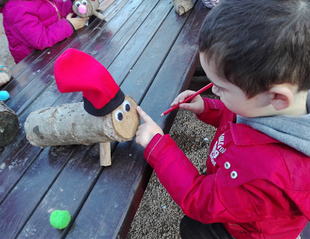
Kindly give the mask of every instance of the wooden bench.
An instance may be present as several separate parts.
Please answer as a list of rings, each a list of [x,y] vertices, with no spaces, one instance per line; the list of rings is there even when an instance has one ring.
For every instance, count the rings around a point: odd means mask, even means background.
[[[104,13],[108,22],[95,19],[86,27],[76,32],[69,38],[43,51],[35,51],[12,69],[13,81],[1,88],[10,92],[10,99],[5,102],[8,107],[15,111],[19,118],[20,131],[12,143],[0,148],[0,238],[125,238],[142,197],[152,171],[143,157],[143,149],[133,141],[122,143],[112,143],[112,167],[99,167],[99,148],[97,143],[89,146],[77,145],[41,148],[30,145],[25,136],[23,125],[28,115],[33,111],[50,106],[82,101],[82,93],[61,94],[57,89],[54,78],[54,63],[58,56],[68,48],[76,48],[93,56],[107,68],[124,93],[133,97],[140,106],[168,133],[177,111],[160,118],[161,113],[169,108],[171,102],[180,92],[187,88],[198,62],[197,39],[200,27],[209,10],[203,6],[201,1],[195,0],[195,8],[181,16],[176,13],[170,0],[116,0]],[[54,229],[49,222],[50,213],[56,209],[68,210],[72,217],[69,226],[63,230]]]
[[[309,221],[306,225],[306,226],[300,235],[301,237],[301,239],[309,239],[310,237],[310,223]]]

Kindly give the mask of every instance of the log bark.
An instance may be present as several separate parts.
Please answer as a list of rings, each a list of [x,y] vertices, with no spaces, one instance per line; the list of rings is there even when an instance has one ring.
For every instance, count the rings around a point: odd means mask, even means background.
[[[19,131],[19,123],[18,118],[14,111],[12,110],[8,107],[1,101],[0,102],[0,146],[3,146],[8,144],[11,143]]]
[[[121,110],[122,106],[120,106],[111,113],[102,117],[93,116],[87,113],[84,109],[83,102],[63,105],[55,107],[44,108],[31,113],[27,118],[24,126],[27,139],[31,144],[42,148],[52,146],[61,145],[82,144],[87,145],[95,143],[104,143],[113,141],[122,142],[131,140],[135,135],[135,133],[139,124],[139,118],[136,109],[136,103],[131,97],[126,96],[125,101],[131,105],[131,112],[124,114],[124,122],[118,122],[115,118],[115,110]]]

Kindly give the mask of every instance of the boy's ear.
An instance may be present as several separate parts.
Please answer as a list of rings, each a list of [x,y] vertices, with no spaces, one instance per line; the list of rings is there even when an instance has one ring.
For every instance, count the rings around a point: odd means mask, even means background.
[[[288,108],[293,102],[294,98],[294,95],[291,89],[286,85],[277,85],[268,90],[271,95],[271,104],[273,105],[274,109],[278,111],[281,110]]]

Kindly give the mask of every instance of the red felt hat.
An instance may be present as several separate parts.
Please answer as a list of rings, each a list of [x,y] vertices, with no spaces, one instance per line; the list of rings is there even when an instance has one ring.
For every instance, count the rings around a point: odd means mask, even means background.
[[[57,86],[60,92],[64,93],[71,92],[82,91],[84,100],[84,109],[90,114],[97,116],[103,116],[111,112],[123,102],[125,97],[123,92],[121,90],[105,67],[98,62],[95,58],[79,50],[69,48],[59,56],[55,63],[54,70],[55,78]]]

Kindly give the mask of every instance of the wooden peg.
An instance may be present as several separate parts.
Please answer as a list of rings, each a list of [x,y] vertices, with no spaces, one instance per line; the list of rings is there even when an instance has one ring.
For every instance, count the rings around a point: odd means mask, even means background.
[[[98,144],[100,145],[99,150],[100,148],[100,166],[111,166],[111,147],[110,142],[105,142],[107,143],[102,143]]]

